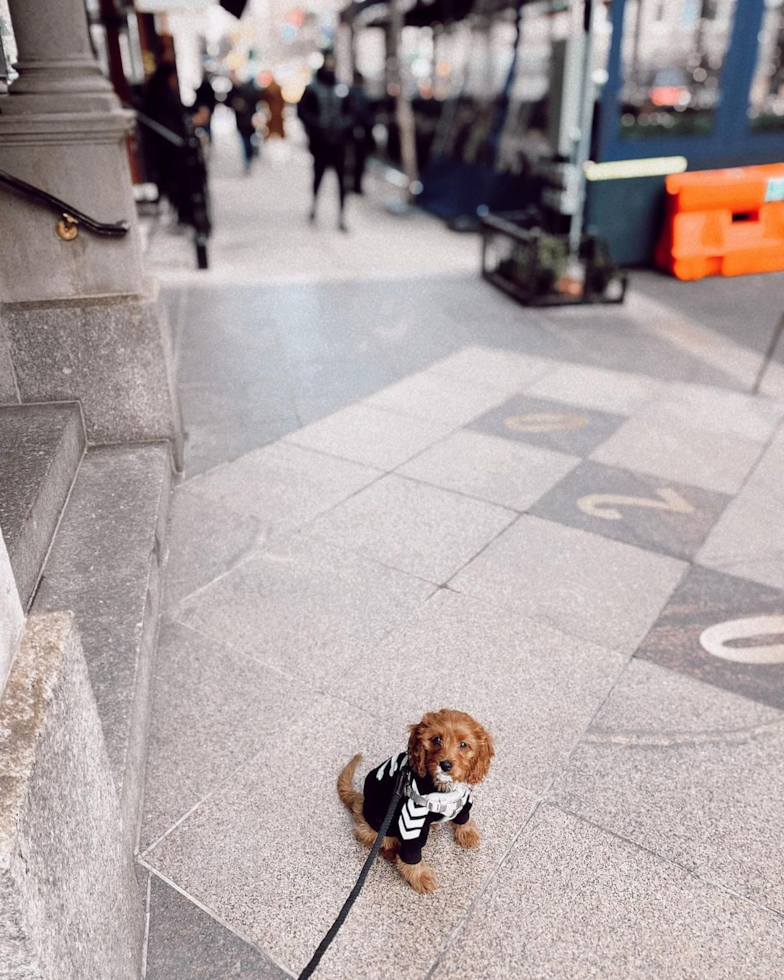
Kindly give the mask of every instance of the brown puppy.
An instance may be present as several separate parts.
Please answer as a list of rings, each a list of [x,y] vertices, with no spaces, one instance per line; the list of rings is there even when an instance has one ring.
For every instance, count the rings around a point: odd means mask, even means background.
[[[412,771],[407,781],[405,793],[395,809],[389,835],[384,838],[381,853],[387,860],[394,861],[404,879],[419,893],[433,891],[437,885],[432,870],[423,862],[421,854],[431,828],[446,820],[453,822],[456,843],[467,848],[477,847],[480,840],[479,830],[470,815],[473,800],[471,788],[486,777],[494,751],[492,738],[483,726],[466,713],[448,709],[427,713],[417,725],[411,725],[407,752],[393,756],[368,774],[362,794],[353,788],[353,776],[362,755],[355,755],[338,776],[337,789],[340,799],[353,815],[355,835],[362,844],[372,846],[387,810],[399,769],[408,764]]]

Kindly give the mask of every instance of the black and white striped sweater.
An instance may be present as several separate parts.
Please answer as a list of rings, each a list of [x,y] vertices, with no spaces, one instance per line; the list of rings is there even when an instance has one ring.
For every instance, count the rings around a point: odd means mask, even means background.
[[[457,824],[464,824],[468,821],[472,804],[472,795],[469,787],[462,787],[455,792],[447,794],[439,792],[429,774],[423,778],[413,773],[410,784],[414,797],[403,796],[397,804],[388,834],[400,840],[400,857],[404,863],[413,865],[421,861],[423,848],[427,842],[430,826],[435,823],[450,819]],[[366,820],[374,830],[379,831],[393,793],[398,771],[408,760],[407,753],[403,752],[390,758],[369,773],[365,779],[363,813]],[[445,806],[446,813],[432,812],[421,800],[432,795],[434,802],[453,800]]]

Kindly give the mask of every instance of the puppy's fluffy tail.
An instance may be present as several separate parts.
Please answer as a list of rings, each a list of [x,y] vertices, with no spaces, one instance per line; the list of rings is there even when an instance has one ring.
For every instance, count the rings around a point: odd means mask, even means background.
[[[363,806],[364,795],[353,788],[353,779],[355,771],[362,758],[362,754],[356,754],[347,764],[341,772],[337,781],[337,789],[338,795],[343,804],[355,815],[361,815]]]

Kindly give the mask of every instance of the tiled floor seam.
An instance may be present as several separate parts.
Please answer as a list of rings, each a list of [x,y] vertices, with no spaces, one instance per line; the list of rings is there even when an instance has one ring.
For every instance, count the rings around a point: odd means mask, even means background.
[[[166,561],[162,568],[164,580],[161,620],[171,620],[176,618],[176,614],[180,606],[189,599],[235,570],[248,560],[256,555],[264,552],[270,544],[283,539],[267,538],[261,541],[257,540],[243,549],[233,562],[213,579],[183,596],[169,606],[166,586],[167,582],[166,567],[169,555],[167,550]],[[169,508],[167,536],[170,532],[174,506],[174,499]]]
[[[137,861],[151,873],[183,897],[240,940],[267,958],[282,971],[291,977],[296,978],[295,974],[286,966],[282,964],[267,950],[261,947],[246,936],[239,932],[225,921],[212,910],[182,888],[175,882],[157,870],[140,857]]]
[[[772,333],[769,344],[762,356],[760,367],[751,389],[751,394],[756,396],[761,394],[761,388],[766,374],[771,365],[775,365],[775,357],[776,351],[784,335],[784,315],[783,313]]]
[[[148,870],[147,877],[145,904],[144,931],[142,951],[141,974],[140,973],[141,980],[146,980],[147,973],[150,928],[151,904],[151,885],[152,875]]]
[[[422,478],[392,471],[397,478],[428,487],[443,491],[470,500],[486,504],[509,511],[518,517],[523,515],[527,510],[521,510],[506,504],[501,504],[487,498],[456,489],[452,487],[445,487],[441,484],[429,481]],[[415,460],[419,454],[399,465],[402,467]],[[435,444],[427,449],[432,449]]]
[[[230,781],[247,765],[252,765],[266,750],[266,746],[251,754],[248,758],[244,759],[222,778],[215,783],[210,790],[177,819],[168,829],[137,854],[137,859],[141,861],[146,858],[162,843],[184,824],[207,802]]]
[[[471,917],[474,910],[504,865],[519,839],[543,803],[538,799],[530,812],[517,830],[506,848],[484,881],[481,887],[475,894],[442,945],[436,957],[432,962],[424,976],[423,980],[429,980],[454,944],[459,941],[460,935]]]
[[[460,593],[450,585],[453,579],[459,574],[481,555],[496,541],[505,533],[511,529],[520,520],[524,513],[519,513],[507,508],[501,508],[508,510],[515,515],[511,522],[503,528],[488,541],[472,556],[466,561],[446,579],[443,583],[439,583],[440,587],[459,594],[468,594],[466,593]]]
[[[731,390],[741,390],[748,395],[750,386],[744,372],[727,370],[727,364],[733,365],[739,353],[751,358],[757,356],[762,363],[763,354],[726,337],[715,330],[680,312],[672,306],[655,301],[644,294],[637,294],[652,316],[637,316],[637,321],[643,330],[670,344],[675,350],[683,350],[703,363],[723,373],[731,382],[727,387]],[[733,383],[739,387],[733,389]],[[694,343],[696,334],[698,342]]]
[[[560,368],[564,362],[550,358],[524,354],[523,356],[539,362],[544,366],[542,372],[521,383],[513,392],[509,392],[507,388],[502,389],[490,384],[481,386],[492,390],[508,392],[506,398],[510,397],[515,393],[522,393]],[[438,366],[445,358],[441,358],[430,365],[426,370],[438,374],[442,377],[455,381],[465,380],[457,375],[438,370]],[[499,347],[497,348],[483,348],[492,352],[509,353],[509,348]],[[452,353],[456,353],[465,348],[461,348]]]
[[[169,614],[162,615],[161,619],[195,633],[211,643],[219,643],[233,654],[273,671],[281,677],[301,685],[308,683],[297,674],[292,674],[277,665],[267,660],[262,660],[250,653],[235,646],[228,639],[219,639],[178,618],[175,612]],[[368,560],[379,566],[409,577],[432,587],[432,591],[422,601],[422,605],[428,602],[442,589],[446,587],[408,572],[402,572],[397,568],[369,558]],[[381,634],[376,642],[380,644],[406,626],[407,620],[390,628]],[[315,694],[326,694],[338,701],[342,701],[346,704],[351,703],[320,687],[310,687]],[[202,590],[198,589],[191,595],[195,595]],[[338,550],[343,551],[348,549],[339,548]],[[353,550],[350,554],[357,554]]]
[[[321,687],[311,685],[307,680],[283,670],[278,666],[259,659],[234,646],[226,640],[219,641],[190,625],[174,618],[167,621],[202,637],[213,644],[218,642],[233,654],[256,665],[270,670],[287,680],[310,689],[314,695],[328,698],[333,701],[344,704],[364,712],[380,721],[387,721],[383,717],[365,709],[349,700]],[[206,802],[244,767],[254,762],[266,749],[262,748],[237,765],[226,776],[221,779],[201,798],[195,803],[161,834],[139,852],[138,858],[144,858],[183,824]],[[382,644],[398,631],[406,628],[407,622],[403,622],[384,632],[377,640],[378,645]],[[423,605],[437,595],[439,588],[434,586],[433,592],[423,601]],[[354,666],[350,664],[335,680],[339,680]]]
[[[724,884],[701,875],[692,868],[641,843],[625,836],[572,810],[555,800],[544,799],[542,805],[556,809],[585,824],[637,850],[652,856],[656,859],[680,870],[695,880],[730,895],[734,898],[759,910],[780,919],[784,920],[784,909],[774,909]]]
[[[192,598],[218,582],[256,556],[265,552],[271,547],[283,543],[301,533],[306,532],[309,526],[366,489],[374,485],[385,476],[390,475],[384,471],[378,471],[378,476],[369,483],[364,485],[347,496],[338,501],[327,509],[316,514],[298,527],[279,536],[273,534],[262,542],[251,545],[242,558],[238,560],[229,568],[224,570],[216,577],[180,599],[173,608],[166,613],[168,619],[176,618],[177,610],[185,601]],[[330,541],[329,545],[337,550],[350,550]],[[407,572],[402,573],[429,583],[431,581]],[[379,565],[384,565],[376,559],[362,555],[369,561]],[[313,450],[305,450],[311,452],[318,452]],[[320,453],[318,455],[331,455]],[[400,572],[400,568],[394,570]],[[223,466],[230,464],[219,464]],[[283,440],[274,440],[278,442]],[[376,469],[371,467],[367,469]]]
[[[735,689],[723,688],[710,681],[701,678],[692,674],[687,674],[649,659],[639,660],[636,651],[629,659],[626,666],[630,665],[633,660],[643,663],[648,667],[671,674],[675,674],[692,682],[714,691],[722,691],[726,694],[745,701],[758,707],[763,706],[769,710],[777,712],[782,715],[782,721],[784,721],[784,709],[760,700]],[[770,724],[782,724],[778,721]]]
[[[396,464],[392,469],[384,469],[361,462],[355,459],[332,452],[299,443],[295,438],[290,438],[291,433],[281,437],[277,441],[317,455],[339,460],[369,469],[378,471],[383,476],[393,475],[398,468],[410,462],[421,454],[434,446],[439,444],[461,429],[462,424],[450,429],[423,449],[418,451]],[[360,406],[371,409],[376,412],[408,419],[418,422],[429,422],[438,426],[450,424],[407,415],[372,405],[365,405],[364,399],[343,407],[346,409]],[[338,412],[334,412],[310,425],[327,419]],[[362,487],[359,493],[367,487]],[[372,486],[372,482],[366,486]]]
[[[745,489],[755,473],[762,463],[769,449],[780,433],[784,433],[784,417],[779,422],[774,425],[768,438],[761,444],[761,448],[758,456],[755,462],[750,468],[737,492],[731,496],[731,500],[727,507],[738,498]],[[765,396],[759,396],[763,401]]]
[[[576,640],[602,646],[604,644],[589,636],[583,635],[571,629],[567,629],[563,624],[542,616],[525,613],[520,617],[549,628]],[[456,588],[450,584],[451,579],[439,587],[445,589],[457,595],[462,595],[485,604],[499,607],[513,613],[517,612],[515,606],[464,590]],[[613,646],[603,646],[607,650],[627,658],[627,665],[635,656],[645,638],[644,636],[633,652]],[[651,626],[655,624],[672,595],[688,573],[691,565],[684,572],[672,592],[667,596]],[[470,565],[472,558],[464,567]],[[520,517],[525,517],[525,512]]]

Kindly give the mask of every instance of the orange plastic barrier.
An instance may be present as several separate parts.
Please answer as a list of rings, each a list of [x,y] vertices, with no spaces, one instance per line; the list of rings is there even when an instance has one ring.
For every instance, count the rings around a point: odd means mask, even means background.
[[[658,266],[684,280],[698,279],[711,275],[731,276],[754,273],[784,270],[784,164],[769,165],[674,174],[666,178],[667,207],[664,227],[656,247],[655,258]]]

